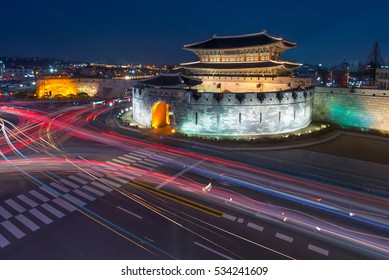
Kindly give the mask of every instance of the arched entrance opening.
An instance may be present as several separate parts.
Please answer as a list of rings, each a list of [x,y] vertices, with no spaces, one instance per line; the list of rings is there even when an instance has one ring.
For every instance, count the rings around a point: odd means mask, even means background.
[[[155,103],[152,109],[152,117],[151,124],[153,128],[162,128],[167,126],[170,125],[169,107],[171,107],[165,102],[160,101],[162,102],[159,102]]]

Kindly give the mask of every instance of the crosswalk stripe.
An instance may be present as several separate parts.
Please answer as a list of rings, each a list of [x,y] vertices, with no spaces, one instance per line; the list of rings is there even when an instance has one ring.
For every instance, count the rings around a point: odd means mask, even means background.
[[[126,155],[122,155],[131,159],[133,159],[137,161],[141,160],[143,158],[139,157],[136,157],[130,154],[124,154]]]
[[[158,166],[164,163],[162,162],[154,159],[148,158],[146,159],[144,159],[144,161],[149,162],[153,164],[157,164]]]
[[[90,201],[94,201],[95,199],[96,198],[80,190],[76,190],[73,192],[79,195],[84,198],[85,198]]]
[[[66,215],[52,206],[46,203],[44,204],[43,204],[40,206],[52,214],[59,218],[61,218]]]
[[[70,212],[72,212],[76,210],[74,207],[65,202],[58,198],[57,198],[53,200],[53,202],[65,209],[69,211]]]
[[[133,173],[129,174],[121,172],[117,174],[120,177],[125,178],[127,179],[126,183],[130,180],[132,180],[136,178],[136,176],[140,176],[140,174],[135,174]]]
[[[112,161],[106,161],[106,163],[110,164],[105,166],[108,170],[109,169],[122,168],[124,164],[125,165],[127,164],[120,163],[116,163]],[[114,166],[109,166],[112,165]]]
[[[126,180],[124,180],[116,176],[109,175],[108,178],[110,178],[111,180],[111,178],[123,184],[127,184],[128,181]]]
[[[162,162],[166,162],[173,161],[174,159],[167,156],[155,155],[151,156],[154,158],[156,158],[162,161]]]
[[[80,199],[77,198],[69,194],[65,194],[64,197],[68,198],[69,200],[78,205],[85,206],[86,204],[85,202]]]
[[[20,214],[15,217],[18,220],[32,231],[35,231],[39,229],[40,227],[32,221],[22,214]]]
[[[101,182],[102,181],[108,184],[109,185],[113,186],[114,187],[119,188],[121,185],[111,181],[112,180],[108,180],[107,178],[101,178]]]
[[[30,212],[30,213],[40,220],[46,224],[49,224],[53,222],[53,220],[48,217],[40,211],[38,209],[34,208],[28,211]]]
[[[1,225],[5,228],[12,234],[17,238],[19,239],[25,236],[26,234],[18,228],[12,223],[8,220],[1,222]]]
[[[5,200],[6,205],[7,204],[18,212],[21,213],[25,211],[26,211],[26,209],[12,199],[9,199]]]
[[[121,160],[122,160],[129,163],[133,163],[137,160],[127,158],[123,156],[121,156],[117,157]]]
[[[101,177],[105,175],[103,174],[102,174],[94,169],[88,169],[87,171],[97,177]]]
[[[50,200],[45,196],[35,190],[31,190],[29,193],[43,202],[46,202]]]
[[[0,234],[0,247],[3,248],[8,245],[11,243],[4,237],[4,236]]]
[[[154,168],[159,167],[159,165],[153,164],[149,162],[147,162],[144,160],[140,163],[146,165],[147,165]]]
[[[111,160],[122,165],[128,165],[128,163],[121,160],[115,159],[113,159]]]
[[[29,198],[23,194],[19,195],[16,197],[31,207],[35,207],[39,205],[34,201]]]
[[[83,173],[78,173],[77,175],[81,176],[89,180],[90,181],[96,180],[97,179],[87,174]]]
[[[4,217],[6,219],[10,219],[8,218],[12,217],[12,214],[6,210],[6,209],[1,206],[0,207],[0,215]]]
[[[92,193],[93,193],[98,196],[103,196],[106,194],[89,186],[83,186],[84,189]]]
[[[67,177],[79,183],[83,184],[87,184],[87,182],[82,179],[77,177],[73,175],[71,175]]]
[[[141,164],[136,163],[132,165],[141,169],[151,169],[154,167],[144,165],[142,164]]]
[[[138,150],[134,150],[133,153],[136,153],[138,156],[143,157],[148,157],[149,155],[149,153],[140,151]]]
[[[59,181],[75,189],[79,188],[80,186],[65,179],[60,179]]]
[[[110,188],[98,182],[94,182],[90,183],[92,184],[103,190],[108,191],[106,192],[111,192],[112,190],[112,188]]]
[[[70,191],[70,190],[63,186],[55,182],[53,182],[49,184],[56,189],[65,193]]]

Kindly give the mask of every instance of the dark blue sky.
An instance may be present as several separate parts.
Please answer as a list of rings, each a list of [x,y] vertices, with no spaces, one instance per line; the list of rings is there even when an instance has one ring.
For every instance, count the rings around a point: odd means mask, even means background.
[[[16,1],[6,0],[1,3],[0,18],[2,28],[0,38],[0,56],[28,56],[55,57],[94,62],[102,62],[156,64],[175,64],[197,59],[194,55],[182,49],[183,45],[207,39],[213,35],[232,35],[258,32],[265,29],[270,33],[298,43],[297,48],[284,53],[283,59],[301,62],[331,64],[340,63],[344,59],[365,61],[375,41],[379,42],[383,59],[387,61],[389,57],[389,25],[388,21],[389,1],[375,0],[366,1],[358,0],[349,1],[333,0],[319,1],[297,0],[250,0],[246,1],[228,0],[202,0],[190,1],[186,0],[142,1],[121,0],[111,1],[70,0],[64,1],[45,0],[29,1],[20,0]]]

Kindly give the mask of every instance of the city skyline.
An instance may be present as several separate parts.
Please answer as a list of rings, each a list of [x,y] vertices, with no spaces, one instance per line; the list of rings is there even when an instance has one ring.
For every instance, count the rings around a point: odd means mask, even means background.
[[[119,1],[112,5],[100,2],[83,1],[82,3],[70,0],[64,5],[48,1],[28,2],[30,1],[7,2],[3,5],[2,21],[6,24],[2,31],[4,40],[0,47],[0,56],[56,57],[71,60],[94,62],[153,64],[175,64],[193,60],[194,55],[182,49],[185,44],[206,40],[214,35],[230,35],[254,33],[264,30],[271,34],[297,43],[297,48],[284,55],[284,59],[304,63],[336,64],[344,60],[348,61],[357,60],[364,62],[367,58],[375,41],[379,42],[385,63],[389,56],[389,40],[381,30],[385,23],[385,11],[389,6],[387,2],[382,2],[379,9],[374,7],[374,1],[367,4],[362,0],[337,2],[332,0],[322,5],[303,0],[290,1],[282,0],[278,1],[276,6],[264,1],[245,1],[242,5],[232,1],[198,1],[195,6],[192,2],[170,1],[169,6],[160,1],[148,1],[147,4]]]

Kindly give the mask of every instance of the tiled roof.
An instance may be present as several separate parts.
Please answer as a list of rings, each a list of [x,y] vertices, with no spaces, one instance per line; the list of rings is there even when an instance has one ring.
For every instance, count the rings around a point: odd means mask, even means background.
[[[296,46],[296,43],[287,41],[279,37],[277,37],[267,34],[265,30],[263,32],[251,34],[232,36],[217,36],[215,35],[211,38],[205,41],[186,45],[185,44],[184,49],[192,50],[203,49],[229,49],[244,48],[265,45],[272,44],[278,42],[282,42],[284,46],[288,48],[292,48]]]

